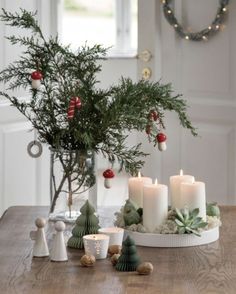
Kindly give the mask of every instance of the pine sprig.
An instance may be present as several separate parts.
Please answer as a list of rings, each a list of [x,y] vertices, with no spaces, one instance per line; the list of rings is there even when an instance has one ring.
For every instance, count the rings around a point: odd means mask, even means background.
[[[0,19],[10,26],[31,30],[31,36],[7,36],[8,40],[14,45],[18,44],[24,47],[24,51],[19,59],[0,72],[0,82],[6,83],[6,92],[0,92],[0,95],[6,98],[31,122],[33,127],[38,131],[40,141],[48,144],[54,149],[77,150],[86,150],[90,149],[96,152],[100,152],[112,162],[116,160],[120,163],[121,168],[134,175],[144,164],[143,158],[148,155],[141,151],[141,143],[129,149],[126,145],[126,137],[124,132],[133,130],[144,131],[148,122],[148,116],[151,109],[157,110],[159,117],[159,126],[152,129],[156,130],[165,128],[165,111],[173,111],[177,113],[181,125],[191,131],[194,136],[197,132],[186,114],[186,103],[180,95],[174,95],[170,84],[165,85],[158,82],[141,81],[134,83],[129,79],[121,78],[118,84],[105,89],[99,89],[97,75],[102,70],[99,61],[105,58],[107,50],[98,45],[92,47],[82,46],[75,52],[71,51],[70,47],[62,45],[57,37],[46,39],[43,34],[33,12],[29,12],[23,9],[18,13],[10,13],[3,9]],[[74,119],[68,120],[67,114],[70,98],[78,95],[82,102],[82,108],[76,112]],[[8,94],[8,90],[15,90],[22,87],[30,92],[31,101],[21,101],[16,97]],[[43,74],[41,89],[32,89],[30,74],[37,69]],[[151,134],[148,139],[156,145],[155,135]]]

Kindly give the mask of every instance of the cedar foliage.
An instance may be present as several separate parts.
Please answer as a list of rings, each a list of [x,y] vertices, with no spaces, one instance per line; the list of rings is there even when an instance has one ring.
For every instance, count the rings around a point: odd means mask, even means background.
[[[68,150],[93,150],[101,153],[111,162],[118,160],[120,168],[131,174],[135,174],[144,165],[144,158],[147,154],[140,150],[141,143],[130,148],[126,147],[126,136],[123,131],[132,130],[143,131],[148,124],[152,128],[148,138],[155,146],[157,132],[164,128],[164,111],[173,111],[177,113],[181,125],[191,131],[194,136],[196,132],[186,114],[186,103],[179,95],[175,95],[170,84],[162,84],[158,82],[152,82],[141,80],[135,83],[130,78],[121,78],[117,85],[113,85],[106,89],[99,89],[97,75],[101,70],[100,60],[104,59],[107,50],[98,45],[92,47],[82,46],[76,52],[72,52],[69,46],[62,45],[57,37],[45,38],[36,19],[36,14],[23,9],[18,13],[11,13],[3,9],[0,19],[10,26],[25,29],[31,31],[31,36],[18,36],[14,35],[7,37],[10,42],[25,47],[24,52],[19,59],[0,72],[0,82],[6,84],[6,92],[0,92],[0,95],[8,99],[32,124],[37,131],[41,142],[49,144],[52,148]],[[70,100],[74,96],[79,96],[82,101],[82,107],[71,121],[67,119],[67,112]],[[24,88],[30,92],[31,98],[29,102],[20,100],[13,95],[8,94],[10,90],[15,90],[19,88]],[[37,69],[43,74],[42,86],[38,89],[32,89],[30,74]],[[152,109],[159,113],[159,126],[149,120],[149,114]]]

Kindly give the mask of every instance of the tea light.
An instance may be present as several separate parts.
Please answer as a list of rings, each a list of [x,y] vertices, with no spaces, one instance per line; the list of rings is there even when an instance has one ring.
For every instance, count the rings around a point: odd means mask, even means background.
[[[105,259],[107,256],[108,249],[109,243],[109,236],[108,236],[104,234],[94,234],[90,235],[87,235],[83,236],[83,240],[84,244],[85,254],[91,255],[95,256],[96,259]]]
[[[194,182],[194,177],[190,175],[185,175],[183,174],[183,170],[181,169],[179,175],[175,175],[170,177],[170,181],[171,199],[171,205],[173,209],[176,208],[180,209],[183,208],[183,204],[181,198],[181,193],[180,189],[181,183],[185,182],[192,183]]]
[[[143,186],[147,184],[152,184],[152,179],[148,177],[141,177],[141,173],[139,171],[138,176],[139,177],[133,177],[129,178],[128,182],[129,192],[129,198],[135,205],[136,203],[138,207],[143,207]]]
[[[116,227],[111,227],[107,228],[102,228],[98,230],[99,233],[107,235],[110,237],[109,246],[114,245],[119,245],[121,246],[122,244],[124,232],[124,229]]]

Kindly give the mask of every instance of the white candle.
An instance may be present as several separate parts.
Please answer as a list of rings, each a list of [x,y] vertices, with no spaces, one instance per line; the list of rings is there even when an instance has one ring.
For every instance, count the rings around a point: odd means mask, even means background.
[[[107,235],[110,237],[109,244],[109,246],[114,245],[119,245],[121,246],[122,244],[124,232],[124,229],[116,227],[110,227],[108,228],[102,228],[98,230],[99,233]]]
[[[83,236],[83,240],[84,244],[85,254],[92,255],[97,259],[105,259],[107,256],[108,249],[109,243],[109,236],[102,234],[95,234],[91,235],[87,235]]]
[[[170,182],[171,200],[171,205],[173,209],[175,208],[179,208],[179,209],[183,208],[183,205],[181,200],[181,196],[180,187],[181,183],[185,182],[192,183],[194,182],[194,177],[190,175],[183,175],[183,171],[181,168],[180,173],[180,175],[175,175],[170,177]]]
[[[182,203],[183,207],[186,206],[191,210],[196,209],[194,208],[199,208],[199,216],[203,218],[203,220],[206,220],[206,202],[205,187],[205,183],[203,182],[195,182],[191,183],[181,183],[181,193]]]
[[[143,190],[143,224],[146,229],[150,232],[152,232],[167,219],[168,209],[168,187],[165,185],[157,184],[157,179],[155,183],[156,184],[144,185]]]
[[[128,182],[129,190],[129,199],[135,204],[139,207],[143,207],[143,186],[147,184],[152,184],[152,179],[148,177],[141,177],[141,175],[139,171],[138,177],[133,177],[129,178]]]

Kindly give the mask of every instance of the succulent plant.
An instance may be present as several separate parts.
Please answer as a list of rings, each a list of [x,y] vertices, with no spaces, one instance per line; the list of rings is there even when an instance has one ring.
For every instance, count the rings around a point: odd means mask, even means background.
[[[199,232],[199,229],[207,226],[207,222],[204,222],[202,218],[200,217],[198,217],[199,211],[199,209],[197,208],[191,211],[187,208],[181,209],[180,211],[177,207],[175,210],[176,211],[176,215],[175,222],[177,226],[179,235],[180,234],[190,234],[192,233],[196,235],[197,236],[201,236]]]
[[[219,218],[220,216],[220,210],[217,204],[218,203],[207,203],[206,208],[206,212],[208,216],[212,216],[213,217],[215,216]]]

